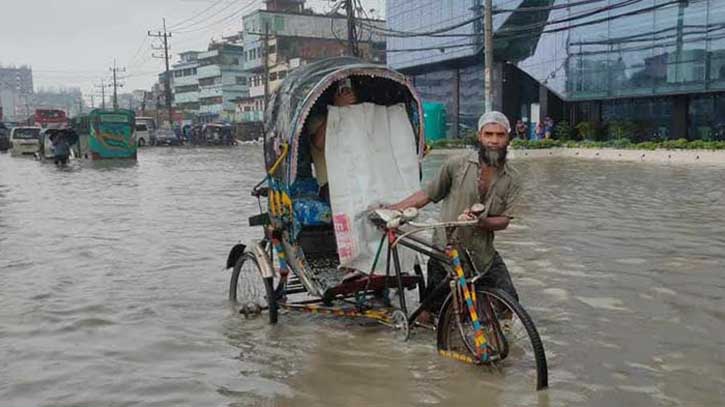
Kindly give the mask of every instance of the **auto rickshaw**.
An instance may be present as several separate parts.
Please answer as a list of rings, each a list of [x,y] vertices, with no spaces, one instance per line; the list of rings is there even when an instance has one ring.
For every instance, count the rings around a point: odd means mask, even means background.
[[[233,145],[234,141],[233,130],[231,126],[226,124],[210,123],[203,126],[202,132],[202,136],[206,144],[211,145]]]

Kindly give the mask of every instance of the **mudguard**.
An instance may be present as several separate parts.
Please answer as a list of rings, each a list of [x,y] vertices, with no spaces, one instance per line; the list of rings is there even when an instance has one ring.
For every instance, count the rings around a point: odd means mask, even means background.
[[[246,248],[246,245],[239,243],[241,244],[237,244],[230,250],[226,264],[227,269],[234,267],[238,259],[244,252]]]
[[[275,274],[271,259],[260,243],[259,241],[251,241],[250,248],[252,253],[256,259],[261,273],[264,278],[273,278]]]

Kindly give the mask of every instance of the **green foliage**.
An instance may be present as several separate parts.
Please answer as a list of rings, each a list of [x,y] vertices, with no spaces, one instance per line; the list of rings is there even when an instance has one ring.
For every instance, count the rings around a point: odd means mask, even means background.
[[[714,141],[714,132],[712,128],[707,126],[699,126],[701,127],[697,127],[696,132],[697,132],[697,136],[696,136],[698,140],[709,141]]]
[[[629,149],[632,144],[632,142],[627,138],[622,137],[611,140],[604,144],[608,147],[620,149]]]
[[[578,123],[575,127],[577,131],[579,140],[594,140],[596,135],[596,127],[593,122],[586,121]]]
[[[659,147],[657,142],[647,141],[648,142],[644,142],[633,145],[635,147],[629,147],[631,148],[645,150],[655,150]]]
[[[673,140],[669,140],[663,141],[660,143],[660,147],[664,149],[672,150],[677,149],[687,149],[689,143],[686,139],[680,138],[681,139]]]
[[[529,140],[514,139],[510,144],[510,148],[515,149],[528,149],[529,144]]]
[[[613,121],[608,123],[608,131],[610,139],[622,139],[629,135],[633,134],[635,129],[633,128],[634,126],[631,122],[623,121]]]
[[[652,150],[661,149],[674,150],[678,149],[683,150],[692,150],[696,149],[709,150],[725,150],[725,141],[712,141],[700,140],[688,141],[684,139],[660,141],[660,142],[649,141],[637,143],[633,143],[627,138],[622,138],[618,139],[605,141],[592,141],[588,140],[580,141],[572,141],[546,140],[534,141],[526,140],[514,140],[511,144],[511,149],[543,149],[560,147],[573,148],[592,148],[596,149],[607,148],[621,149],[644,150]]]
[[[511,142],[510,147],[513,149],[541,149],[554,148],[563,146],[562,141],[550,139],[546,140],[524,140],[516,139]]]
[[[554,138],[558,140],[565,141],[571,140],[574,135],[574,130],[570,124],[566,121],[561,121],[555,126],[554,131]]]
[[[430,144],[430,149],[452,149],[465,148],[471,146],[476,145],[477,141],[476,137],[469,134],[462,138],[456,139],[444,139],[436,141]]]

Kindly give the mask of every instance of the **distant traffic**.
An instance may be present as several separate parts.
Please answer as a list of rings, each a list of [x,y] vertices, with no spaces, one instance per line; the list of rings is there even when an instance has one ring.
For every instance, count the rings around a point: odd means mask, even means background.
[[[136,116],[133,111],[124,109],[110,110],[95,109],[88,114],[77,116],[69,119],[63,110],[55,109],[37,109],[33,115],[23,122],[0,122],[0,152],[10,151],[13,156],[29,156],[41,160],[52,161],[59,165],[64,165],[73,159],[103,160],[108,159],[136,160],[138,148],[153,146],[236,146],[240,138],[245,139],[234,126],[224,123],[190,123],[173,127],[166,125],[159,126],[153,117]]]

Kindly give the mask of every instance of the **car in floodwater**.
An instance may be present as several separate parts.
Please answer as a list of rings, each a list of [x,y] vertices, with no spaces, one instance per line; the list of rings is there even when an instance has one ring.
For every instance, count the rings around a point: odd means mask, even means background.
[[[146,124],[136,121],[135,126],[135,131],[137,142],[137,147],[143,147],[147,145],[154,145],[154,139],[152,135],[152,131]]]
[[[159,146],[164,145],[169,145],[171,146],[180,145],[181,143],[180,139],[172,129],[164,128],[159,128],[155,133],[155,145]]]
[[[14,127],[10,133],[10,142],[12,145],[11,153],[14,155],[34,155],[39,151],[40,145],[40,137],[41,127]]]

